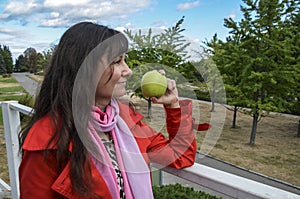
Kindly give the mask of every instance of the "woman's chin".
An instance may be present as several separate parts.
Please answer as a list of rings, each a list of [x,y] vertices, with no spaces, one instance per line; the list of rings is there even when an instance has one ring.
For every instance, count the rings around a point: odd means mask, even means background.
[[[125,90],[123,91],[114,92],[113,94],[113,97],[119,98],[117,97],[124,97],[122,96],[126,95],[126,91]]]

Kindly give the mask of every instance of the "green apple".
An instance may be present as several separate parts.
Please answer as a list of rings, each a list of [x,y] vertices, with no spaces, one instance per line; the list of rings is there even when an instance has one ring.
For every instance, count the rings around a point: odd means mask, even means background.
[[[167,78],[163,75],[158,72],[159,71],[154,70],[152,71],[150,71],[144,74],[141,81],[141,87],[142,93],[145,97],[149,98],[152,97],[156,97],[158,98],[165,94],[167,87]]]

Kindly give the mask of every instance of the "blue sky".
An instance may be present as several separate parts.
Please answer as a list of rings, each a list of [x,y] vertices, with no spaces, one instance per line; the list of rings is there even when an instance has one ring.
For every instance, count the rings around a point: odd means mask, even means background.
[[[56,43],[67,28],[77,22],[82,21],[91,21],[121,30],[128,28],[132,30],[142,29],[147,30],[151,28],[155,30],[161,30],[173,26],[182,16],[186,16],[182,27],[186,29],[183,33],[192,44],[192,48],[198,48],[203,40],[210,40],[216,32],[220,39],[225,39],[229,30],[224,27],[224,18],[230,17],[239,22],[241,15],[240,6],[243,0],[113,0],[109,1],[105,0],[9,0],[0,0],[0,44],[9,46],[14,59],[24,52],[29,47],[33,47],[39,52],[45,51],[50,47],[52,43]]]

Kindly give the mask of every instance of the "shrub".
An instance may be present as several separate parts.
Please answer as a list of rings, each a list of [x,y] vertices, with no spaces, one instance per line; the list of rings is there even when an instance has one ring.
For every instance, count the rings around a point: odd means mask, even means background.
[[[153,186],[153,190],[154,198],[157,199],[220,199],[219,197],[213,196],[201,191],[196,191],[191,187],[185,187],[177,183],[172,185],[157,186]]]
[[[34,104],[34,100],[33,96],[27,93],[27,94],[22,96],[19,100],[19,103],[26,106],[31,107],[33,107]],[[28,122],[30,120],[30,116],[27,116],[23,114],[20,114],[20,118],[21,122]]]
[[[6,74],[2,74],[3,79],[4,78],[8,78],[11,77],[11,74],[9,73],[4,73]]]

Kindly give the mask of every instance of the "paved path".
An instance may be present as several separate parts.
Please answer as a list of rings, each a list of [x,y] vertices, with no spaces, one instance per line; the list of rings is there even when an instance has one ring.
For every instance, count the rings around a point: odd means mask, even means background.
[[[291,192],[295,193],[300,195],[300,188],[278,180],[271,178],[255,172],[250,171],[245,169],[231,164],[212,157],[207,155],[199,154],[198,152],[196,162],[207,166],[240,176],[260,182],[266,184],[285,190]],[[13,75],[16,79],[24,88],[26,90],[31,94],[35,96],[40,85],[33,80],[27,77],[28,73],[14,73]],[[164,172],[163,171],[162,180],[162,184],[173,184],[177,182],[186,185],[194,187],[197,190],[202,190],[210,193],[210,191],[204,188],[190,182],[169,174]]]
[[[14,73],[12,74],[14,78],[18,81],[27,92],[35,97],[37,93],[39,88],[39,84],[35,81],[28,77],[27,75],[31,74],[29,73]]]

